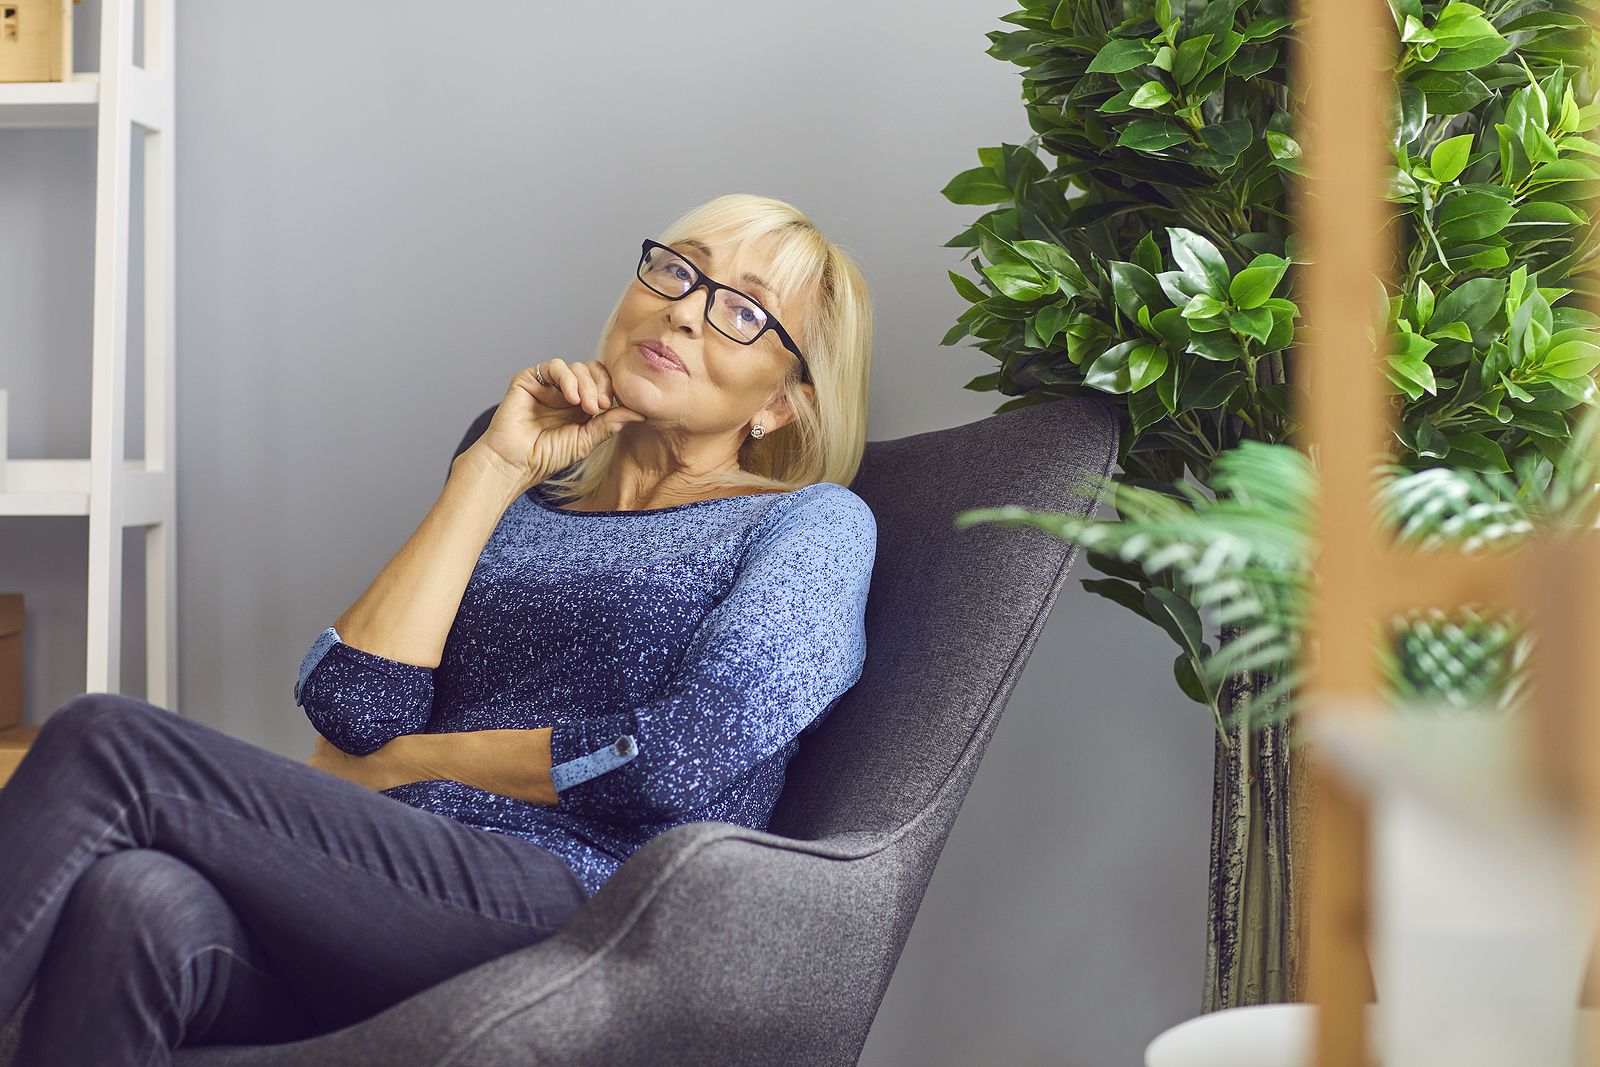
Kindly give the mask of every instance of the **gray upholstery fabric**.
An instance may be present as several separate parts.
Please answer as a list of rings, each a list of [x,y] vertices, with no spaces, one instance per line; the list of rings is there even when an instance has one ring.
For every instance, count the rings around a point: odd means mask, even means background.
[[[854,488],[878,517],[879,543],[867,612],[868,656],[862,676],[819,730],[801,741],[768,833],[713,821],[678,826],[652,839],[554,937],[473,969],[349,1028],[304,1041],[276,1046],[179,1049],[179,1067],[335,1067],[719,1064],[856,1064],[933,870],[989,739],[1078,550],[1036,529],[982,524],[957,531],[950,520],[961,509],[1004,504],[1092,515],[1097,505],[1068,491],[1086,475],[1110,472],[1118,441],[1110,406],[1088,396],[1026,406],[966,425],[869,444]],[[0,1039],[0,1067],[6,1067],[23,1005]],[[470,427],[456,454],[478,438],[494,412],[490,407]]]

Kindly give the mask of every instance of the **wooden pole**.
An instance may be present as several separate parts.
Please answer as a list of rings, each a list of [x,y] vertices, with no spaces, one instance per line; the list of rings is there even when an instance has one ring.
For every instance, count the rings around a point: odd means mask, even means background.
[[[1307,316],[1303,392],[1294,399],[1304,416],[1305,449],[1318,464],[1320,478],[1313,523],[1318,555],[1308,617],[1308,682],[1303,707],[1306,715],[1374,713],[1382,692],[1374,620],[1382,618],[1376,602],[1383,558],[1369,519],[1377,466],[1386,457],[1391,419],[1381,362],[1387,357],[1387,310],[1380,282],[1388,282],[1395,250],[1383,195],[1391,132],[1388,113],[1396,36],[1386,0],[1301,0],[1306,29],[1293,60],[1306,100],[1300,141],[1310,177],[1299,185],[1296,213],[1303,222]],[[1365,947],[1368,928],[1366,814],[1361,799],[1309,750],[1302,765],[1312,798],[1305,838],[1311,851],[1302,865],[1309,915],[1305,933],[1306,997],[1318,1006],[1314,1054],[1316,1067],[1366,1067],[1366,1002],[1372,996]]]

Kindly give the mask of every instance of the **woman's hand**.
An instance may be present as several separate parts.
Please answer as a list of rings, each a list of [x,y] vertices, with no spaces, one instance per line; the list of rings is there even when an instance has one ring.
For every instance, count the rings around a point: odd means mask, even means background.
[[[412,764],[406,757],[407,746],[402,744],[409,735],[398,737],[368,755],[358,756],[344,752],[319,735],[313,755],[307,762],[311,766],[378,792],[400,785],[418,781],[430,780],[433,776],[420,767]]]
[[[531,366],[516,375],[482,436],[463,455],[476,452],[507,472],[526,489],[584,457],[629,422],[644,421],[646,415],[621,405],[612,389],[609,371],[601,360],[570,363],[557,357],[536,365],[552,385],[540,385]]]

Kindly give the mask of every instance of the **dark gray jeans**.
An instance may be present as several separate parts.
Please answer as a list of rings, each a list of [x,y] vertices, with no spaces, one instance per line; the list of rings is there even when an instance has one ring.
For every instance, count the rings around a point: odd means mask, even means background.
[[[463,971],[551,936],[587,900],[582,885],[564,861],[532,841],[478,829],[403,803],[135,698],[97,693],[78,696],[51,715],[0,796],[0,1023],[10,1018],[32,986],[15,1059],[16,1067],[165,1065],[180,1044],[264,1044],[295,1040],[351,1025]]]

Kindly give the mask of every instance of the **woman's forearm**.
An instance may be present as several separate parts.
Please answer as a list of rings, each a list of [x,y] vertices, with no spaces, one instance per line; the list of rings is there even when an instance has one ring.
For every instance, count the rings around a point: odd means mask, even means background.
[[[502,729],[401,735],[384,748],[390,751],[389,759],[397,762],[418,780],[451,779],[496,794],[540,804],[556,804],[559,798],[551,780],[551,727],[525,729]]]
[[[527,488],[507,470],[493,463],[473,446],[456,458],[443,491],[422,523],[353,605],[334,624],[341,641],[358,649],[415,666],[437,667],[468,581],[488,540],[508,506]]]

